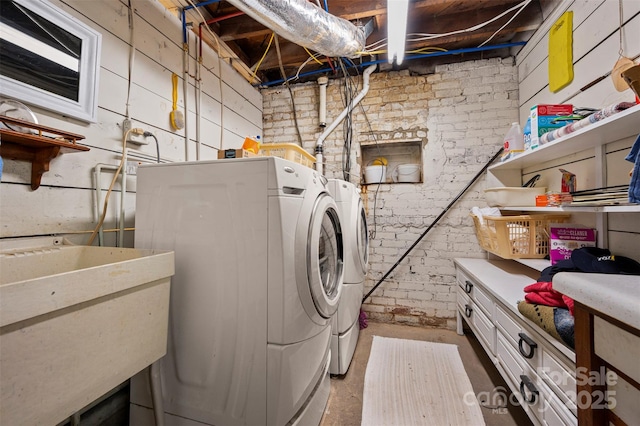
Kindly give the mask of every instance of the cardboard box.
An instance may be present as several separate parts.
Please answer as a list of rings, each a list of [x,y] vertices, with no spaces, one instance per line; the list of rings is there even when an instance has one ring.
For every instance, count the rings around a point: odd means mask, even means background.
[[[564,169],[558,169],[562,173],[561,184],[561,193],[571,193],[577,191],[576,175]]]
[[[565,126],[570,123],[567,121],[560,121],[554,122],[557,117],[569,115],[573,114],[573,105],[569,104],[560,104],[558,105],[536,105],[531,108],[530,115],[531,140],[529,146],[530,149],[536,149],[540,144],[540,137],[544,134]]]
[[[249,151],[242,149],[229,149],[225,150],[218,150],[218,159],[223,159],[244,158],[253,157],[257,156],[257,155]]]
[[[551,265],[563,260],[570,259],[572,250],[584,247],[596,247],[596,230],[582,225],[565,223],[549,224],[550,232],[549,245],[549,250]]]
[[[534,105],[531,109],[531,113],[534,114],[534,113],[538,116],[550,116],[569,115],[573,114],[573,104],[541,104],[539,105]]]

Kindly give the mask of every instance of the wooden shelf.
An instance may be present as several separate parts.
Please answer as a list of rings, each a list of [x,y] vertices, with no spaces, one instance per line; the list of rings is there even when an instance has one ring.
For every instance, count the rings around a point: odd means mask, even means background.
[[[30,129],[32,133],[25,133],[6,128],[0,128],[1,143],[0,148],[0,155],[4,158],[14,160],[31,162],[32,166],[31,177],[31,189],[36,190],[40,185],[42,176],[49,168],[50,161],[65,152],[89,151],[88,147],[76,144],[78,140],[83,140],[84,136],[13,118],[0,115],[0,122],[10,125],[14,125]]]

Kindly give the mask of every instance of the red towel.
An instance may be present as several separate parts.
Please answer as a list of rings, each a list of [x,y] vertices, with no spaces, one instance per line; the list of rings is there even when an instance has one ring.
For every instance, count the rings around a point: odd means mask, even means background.
[[[568,308],[572,316],[573,314],[574,303],[572,299],[553,289],[551,282],[536,282],[536,283],[529,285],[524,288],[525,293],[525,300],[529,303],[555,307]]]

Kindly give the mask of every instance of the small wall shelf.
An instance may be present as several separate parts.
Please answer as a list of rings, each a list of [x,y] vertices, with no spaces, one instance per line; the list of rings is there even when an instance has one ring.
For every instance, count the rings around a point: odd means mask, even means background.
[[[423,181],[422,176],[423,163],[422,154],[422,139],[407,139],[403,140],[382,141],[377,143],[361,143],[362,157],[362,166],[363,170],[373,162],[377,157],[384,157],[388,162],[386,174],[386,183],[419,183]],[[420,176],[417,182],[397,182],[394,178],[394,174],[398,166],[404,164],[415,164],[419,166]]]
[[[60,154],[67,152],[90,151],[88,147],[76,144],[77,140],[83,140],[84,136],[13,118],[0,115],[0,122],[30,129],[31,133],[25,133],[6,128],[0,128],[1,143],[0,148],[0,155],[4,158],[14,160],[31,162],[32,166],[31,177],[31,189],[36,190],[40,185],[42,175],[49,170],[49,162]]]

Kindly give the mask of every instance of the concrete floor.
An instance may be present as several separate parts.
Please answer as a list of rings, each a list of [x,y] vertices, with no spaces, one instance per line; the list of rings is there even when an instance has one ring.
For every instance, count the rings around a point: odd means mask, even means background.
[[[460,355],[476,395],[486,392],[490,395],[506,394],[502,389],[509,389],[470,330],[465,330],[465,336],[456,335],[456,331],[390,324],[370,322],[366,329],[361,330],[357,347],[348,372],[343,376],[335,376],[331,378],[331,390],[328,402],[320,426],[336,426],[361,425],[361,419],[364,379],[365,372],[374,335],[389,337],[454,344],[458,346]],[[481,408],[487,426],[530,425],[530,421],[522,409],[511,405],[508,409]],[[486,405],[497,404],[501,402],[481,397],[480,401],[486,401]]]

